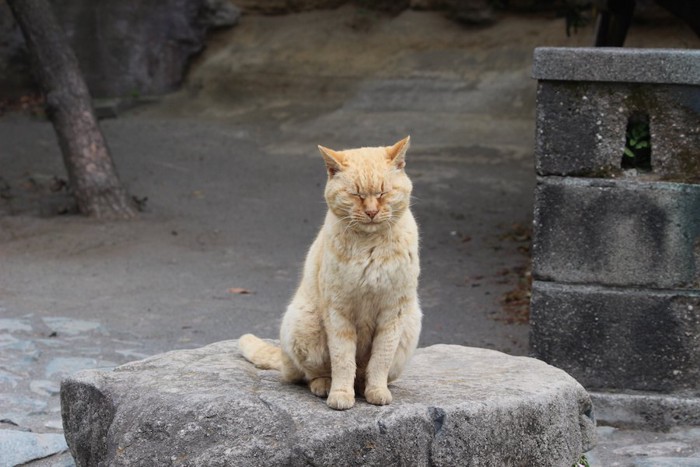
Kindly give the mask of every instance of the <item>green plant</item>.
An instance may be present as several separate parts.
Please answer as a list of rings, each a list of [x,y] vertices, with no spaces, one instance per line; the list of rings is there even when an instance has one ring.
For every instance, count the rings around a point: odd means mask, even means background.
[[[585,455],[580,456],[582,457],[571,467],[591,467]]]
[[[631,158],[635,158],[641,149],[650,148],[650,136],[648,123],[641,121],[630,125],[627,134],[627,141],[624,150],[624,155]]]
[[[651,155],[651,138],[649,116],[645,114],[635,113],[629,117],[626,132],[625,146],[623,152],[621,166],[622,170],[633,169],[644,172],[652,172]]]

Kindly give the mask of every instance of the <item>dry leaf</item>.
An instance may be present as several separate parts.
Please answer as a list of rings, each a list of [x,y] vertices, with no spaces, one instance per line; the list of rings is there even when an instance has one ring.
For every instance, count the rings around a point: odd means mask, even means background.
[[[254,293],[250,290],[243,288],[234,287],[228,289],[227,292],[231,294],[251,294]]]

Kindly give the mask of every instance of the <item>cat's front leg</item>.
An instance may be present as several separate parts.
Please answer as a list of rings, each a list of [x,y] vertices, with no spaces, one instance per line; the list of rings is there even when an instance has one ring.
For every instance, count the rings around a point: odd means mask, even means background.
[[[354,394],[354,383],[356,368],[356,346],[357,338],[355,326],[349,319],[336,310],[330,310],[328,314],[329,319],[326,328],[331,364],[331,386],[326,405],[334,409],[343,410],[353,407],[355,401]]]
[[[388,387],[388,375],[396,354],[400,339],[401,329],[400,314],[387,317],[379,322],[372,345],[371,356],[366,371],[366,386],[364,394],[367,402],[377,405],[386,405],[392,403],[392,395]]]

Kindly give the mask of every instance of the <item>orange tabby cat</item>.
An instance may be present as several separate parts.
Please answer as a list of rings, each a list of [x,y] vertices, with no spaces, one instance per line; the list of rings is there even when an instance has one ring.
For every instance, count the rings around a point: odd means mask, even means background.
[[[409,208],[412,185],[404,170],[406,153],[410,141],[408,137],[389,147],[374,147],[335,151],[319,146],[328,170],[325,198],[329,208],[323,226],[308,252],[300,285],[283,318],[280,335],[281,349],[249,334],[240,337],[239,346],[245,358],[260,368],[281,370],[283,379],[288,382],[307,381],[312,392],[321,397],[327,396],[327,404],[332,408],[342,410],[354,406],[356,388],[370,404],[387,405],[393,400],[387,384],[398,377],[418,344],[422,316],[417,295],[419,269],[417,225]]]

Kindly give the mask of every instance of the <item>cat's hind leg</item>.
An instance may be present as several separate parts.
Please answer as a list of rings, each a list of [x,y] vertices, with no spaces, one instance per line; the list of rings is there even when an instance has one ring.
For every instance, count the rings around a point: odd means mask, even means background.
[[[298,383],[304,381],[304,373],[293,361],[285,351],[281,351],[281,374],[283,382],[292,383]]]
[[[309,380],[309,387],[312,393],[317,396],[322,397],[327,397],[330,391],[331,385],[331,377],[317,377]]]
[[[407,312],[404,315],[404,322],[400,340],[389,371],[388,378],[388,383],[396,380],[402,373],[408,361],[413,354],[418,344],[421,328],[422,313],[417,302],[413,306],[409,307]]]
[[[318,319],[318,314],[312,305],[297,297],[289,306],[282,323],[281,336],[282,347],[286,358],[284,367],[290,367],[290,377],[293,377],[295,382],[302,380],[308,382],[310,391],[316,396],[325,397],[329,394],[331,385],[331,374],[330,361],[324,331]]]

